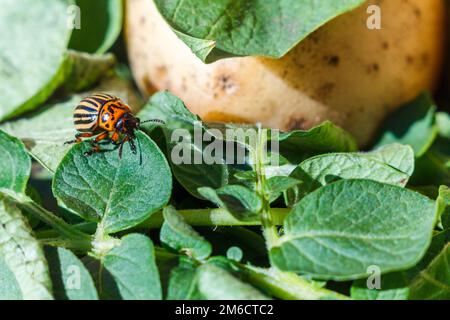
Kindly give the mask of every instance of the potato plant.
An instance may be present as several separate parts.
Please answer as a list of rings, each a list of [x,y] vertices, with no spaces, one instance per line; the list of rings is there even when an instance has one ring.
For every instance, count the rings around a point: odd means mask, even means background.
[[[133,84],[133,75],[140,84],[138,60],[133,59],[133,74],[128,67],[122,29],[123,1],[0,0],[0,30],[11,30],[0,37],[0,299],[77,300],[119,299],[124,300],[282,299],[291,300],[325,300],[450,299],[450,151],[450,116],[446,111],[448,93],[431,93],[425,83],[408,102],[400,105],[383,121],[375,138],[362,149],[360,139],[329,120],[304,128],[265,128],[258,121],[242,123],[234,118],[221,123],[204,121],[172,91],[159,91],[144,100]],[[194,61],[200,69],[214,60],[226,61],[231,56],[266,56],[283,60],[323,25],[362,9],[364,0],[324,1],[322,6],[311,11],[311,1],[270,1],[290,10],[281,15],[257,1],[249,1],[247,11],[242,6],[246,1],[220,1],[213,7],[209,1],[155,1],[160,13],[167,18],[176,34],[199,59]],[[112,143],[101,143],[102,152],[86,155],[91,146],[89,139],[73,145],[64,144],[74,138],[73,110],[81,99],[99,91],[121,97],[141,120],[157,119],[163,122],[142,124],[135,133],[136,152],[125,142],[122,157]],[[200,10],[197,18],[224,16],[218,10],[228,4],[231,16],[242,12],[242,22],[249,23],[248,11],[258,20],[274,24],[268,34],[265,26],[255,23],[253,42],[243,43],[239,33],[227,23],[217,23],[213,30],[192,29],[191,20],[176,20],[188,10]],[[287,26],[283,22],[294,21],[296,10],[307,12],[304,24]],[[83,12],[80,29],[76,28],[78,10]],[[254,133],[251,138],[238,139],[241,132]],[[429,64],[441,65],[438,58]]]

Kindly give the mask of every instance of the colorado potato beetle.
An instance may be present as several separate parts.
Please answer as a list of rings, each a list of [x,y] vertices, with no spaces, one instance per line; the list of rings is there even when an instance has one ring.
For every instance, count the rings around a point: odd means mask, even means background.
[[[75,128],[77,132],[74,140],[66,142],[66,144],[77,143],[81,142],[83,138],[88,138],[96,136],[92,141],[91,139],[92,149],[84,154],[88,156],[101,151],[99,143],[104,140],[109,139],[114,145],[119,146],[119,156],[121,159],[123,145],[127,142],[129,142],[133,153],[136,153],[136,146],[134,142],[135,137],[135,130],[139,129],[141,124],[147,122],[155,122],[164,123],[163,121],[156,119],[149,120],[141,122],[140,119],[133,115],[130,107],[119,98],[105,93],[98,93],[85,98],[79,102],[74,111],[73,117]]]

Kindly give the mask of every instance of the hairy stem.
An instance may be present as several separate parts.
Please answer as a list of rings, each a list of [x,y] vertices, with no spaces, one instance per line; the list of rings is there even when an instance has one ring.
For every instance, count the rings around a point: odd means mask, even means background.
[[[256,175],[256,191],[263,203],[260,218],[264,236],[265,237],[268,250],[277,245],[279,238],[277,227],[272,218],[271,214],[270,201],[265,189],[266,178],[264,165],[265,166],[267,147],[266,148],[267,138],[267,133],[258,125],[258,135],[256,144],[252,152],[253,154],[254,167]]]
[[[88,243],[92,239],[89,235],[79,230],[73,226],[67,223],[62,219],[51,212],[42,207],[36,203],[30,198],[23,194],[16,193],[9,191],[2,190],[3,193],[15,200],[17,204],[21,209],[25,210],[43,222],[52,227],[56,234],[67,240],[72,240],[84,242]]]
[[[241,264],[240,267],[241,273],[244,279],[249,282],[276,297],[281,299],[292,300],[309,300],[328,299],[345,300],[350,299],[349,297],[327,289],[304,279],[294,273],[279,271],[278,269],[274,268],[265,269]]]
[[[258,216],[254,220],[240,221],[238,220],[228,212],[222,209],[191,209],[189,210],[179,210],[178,213],[182,215],[187,223],[192,226],[254,226],[261,225],[261,221]],[[163,221],[162,211],[158,211],[145,221],[130,230],[149,229],[161,228]],[[270,210],[271,220],[275,225],[281,225],[285,217],[290,211],[290,209],[280,208],[273,208]],[[86,222],[71,226],[82,232],[92,234],[96,231],[97,224],[92,222]],[[53,230],[46,230],[35,233],[38,238],[48,238],[56,236],[58,234]]]

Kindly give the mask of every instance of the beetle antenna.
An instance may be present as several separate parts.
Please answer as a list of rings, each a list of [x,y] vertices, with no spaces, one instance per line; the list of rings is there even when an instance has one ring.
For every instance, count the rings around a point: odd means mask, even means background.
[[[137,144],[138,144],[139,153],[140,161],[140,165],[142,165],[142,151],[140,143],[140,140],[138,135],[136,135]]]
[[[150,119],[148,120],[142,121],[141,124],[150,122],[163,124],[164,126],[165,122],[163,120],[157,119]]]

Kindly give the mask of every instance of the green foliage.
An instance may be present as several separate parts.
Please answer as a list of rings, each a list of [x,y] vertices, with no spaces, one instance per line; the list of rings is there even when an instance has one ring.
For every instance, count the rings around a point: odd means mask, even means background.
[[[401,273],[392,273],[381,276],[380,289],[373,288],[372,290],[367,287],[367,280],[359,280],[355,281],[351,288],[351,298],[358,300],[407,300],[409,295],[409,291],[408,284],[405,279]]]
[[[351,10],[362,4],[364,0],[343,0],[338,2],[331,0],[317,2],[309,0],[278,0],[269,2],[265,1],[225,0],[215,1],[213,6],[209,1],[190,0],[186,1],[178,0],[172,1],[156,0],[155,3],[161,13],[177,34],[202,61],[211,62],[224,57],[252,55],[265,56],[279,58],[285,54],[298,43],[311,33],[330,20],[343,13]]]
[[[20,287],[13,273],[0,255],[0,300],[21,300],[23,297],[21,292]]]
[[[446,186],[441,186],[439,189],[439,195],[437,199],[438,215],[441,221],[443,229],[450,229],[450,188]]]
[[[197,274],[196,265],[188,261],[184,261],[180,265],[172,269],[170,273],[170,277],[168,289],[167,300],[194,300],[197,298],[201,298],[197,286]]]
[[[417,278],[412,284],[410,289],[411,291],[411,299],[426,300],[432,299],[445,300],[449,300],[450,298],[450,244],[447,244],[441,252],[430,264],[425,270],[421,272]]]
[[[75,28],[72,34],[69,45],[70,49],[92,53],[104,53],[114,44],[120,33],[122,28],[123,12],[123,5],[122,0],[75,0],[75,4],[80,8],[80,17],[77,16],[78,12],[73,10],[72,14],[73,22],[77,22],[78,18],[80,19],[80,28]]]
[[[90,88],[98,82],[106,74],[111,73],[113,67],[116,63],[116,58],[111,54],[99,55],[83,53],[84,52],[68,51],[68,58],[71,65],[70,72],[65,80],[64,87],[68,92],[78,92]]]
[[[382,133],[377,145],[381,146],[392,143],[398,143],[410,145],[414,150],[416,156],[418,157],[424,154],[432,144],[436,136],[438,130],[435,124],[435,119],[436,107],[431,97],[428,93],[424,93],[411,102],[407,104],[395,112],[385,123],[381,131]]]
[[[31,167],[31,161],[25,150],[24,145],[16,138],[10,136],[0,130],[0,188],[10,189],[16,192],[25,192],[26,186],[30,175]]]
[[[101,257],[101,266],[104,270],[99,271],[99,286],[101,289],[100,294],[103,298],[112,299],[137,300],[153,300],[162,298],[162,293],[158,270],[155,261],[155,255],[153,243],[148,237],[138,234],[129,234],[120,240],[120,244],[109,251],[105,256]]]
[[[303,198],[294,208],[291,214],[286,217],[284,226],[285,234],[281,239],[279,246],[272,248],[270,253],[272,262],[281,269],[303,273],[320,279],[347,280],[361,278],[367,275],[369,266],[376,265],[385,273],[408,268],[417,263],[424,254],[430,242],[436,216],[434,203],[426,197],[402,188],[367,180],[342,180],[321,188]]]
[[[249,219],[258,214],[262,207],[262,201],[252,190],[240,185],[228,185],[216,190],[207,187],[199,188],[199,193],[205,198],[214,203],[221,208],[225,209],[238,219],[243,220]]]
[[[53,299],[52,294],[52,284],[49,273],[43,250],[38,242],[33,238],[32,231],[25,220],[20,210],[12,200],[0,194],[0,256],[3,260],[2,269],[8,268],[10,272],[3,273],[1,277],[8,277],[6,286],[0,285],[1,290],[8,290],[12,286],[16,289],[18,288],[13,284],[16,282],[20,288],[21,295],[23,299]],[[5,296],[8,292],[2,292],[1,295]],[[15,276],[15,282],[12,277]]]
[[[198,117],[190,113],[182,101],[178,98],[168,92],[160,92],[151,97],[148,103],[139,114],[140,119],[158,119],[163,120],[166,124],[163,129],[167,147],[167,153],[170,164],[175,177],[178,181],[188,192],[197,197],[201,197],[197,190],[201,187],[209,187],[215,189],[224,186],[228,181],[228,169],[226,165],[222,163],[205,164],[202,160],[203,150],[201,146],[199,147],[195,142],[196,128],[201,136],[207,128],[200,121]],[[174,161],[174,157],[181,158],[188,156],[187,161]],[[178,134],[173,134],[176,129]]]
[[[214,300],[265,300],[268,298],[256,289],[249,285],[242,282],[224,269],[211,264],[207,264],[198,268],[198,289],[200,293],[205,299]]]
[[[97,292],[91,276],[81,261],[69,250],[62,248],[48,247],[44,249],[46,257],[49,264],[50,274],[53,285],[53,292],[56,299],[65,300],[97,300],[98,298]]]
[[[409,164],[402,163],[402,152],[396,153],[400,159],[391,158],[387,164],[382,162],[384,154],[383,149],[380,153],[376,152],[363,154],[364,153],[332,153],[316,156],[303,161],[289,176],[303,182],[288,190],[286,197],[288,205],[292,206],[298,202],[304,196],[320,187],[341,179],[366,179],[399,186],[405,186],[410,176],[396,168],[390,164],[394,163],[401,167],[408,167],[407,172],[414,166],[414,158],[409,158]],[[397,146],[398,151],[402,150],[403,146]]]
[[[391,116],[382,128],[375,148],[359,153],[353,137],[329,121],[310,129],[278,133],[254,124],[206,124],[188,110],[182,101],[168,92],[156,93],[139,113],[142,102],[134,87],[121,43],[114,45],[122,27],[122,0],[57,0],[44,3],[28,0],[0,0],[0,27],[8,31],[0,40],[0,299],[271,299],[449,299],[449,261],[450,221],[449,207],[450,157],[449,114],[437,111],[430,96],[426,92]],[[209,62],[230,56],[257,55],[279,57],[327,21],[362,4],[362,0],[331,1],[289,0],[259,1],[156,0],[156,4],[176,33],[200,59]],[[85,156],[90,147],[89,140],[72,146],[63,143],[74,138],[73,110],[80,100],[95,92],[106,92],[122,98],[142,120],[159,119],[166,123],[145,123],[136,133],[137,154],[132,154],[129,142],[125,143],[122,159],[112,144],[104,141],[101,153]],[[370,289],[367,285],[374,265],[381,269],[381,289]],[[72,3],[81,6],[81,29],[66,28],[70,15],[78,13]],[[246,138],[223,136],[226,131],[256,134]]]
[[[202,260],[208,258],[212,250],[211,244],[201,236],[186,223],[181,215],[179,215],[173,207],[170,206],[163,209],[164,221],[161,229],[160,238],[162,243],[178,252],[182,252],[196,259]]]
[[[297,163],[313,155],[331,152],[351,152],[357,150],[357,146],[353,137],[342,129],[329,122],[329,120],[307,131],[297,130],[280,134],[279,139],[279,144],[280,154],[292,162]]]
[[[397,143],[393,143],[382,146],[378,148],[373,151],[365,153],[360,153],[360,155],[365,156],[378,161],[386,164],[410,176],[414,173],[414,150],[408,145],[404,145]]]
[[[53,188],[55,196],[66,207],[87,220],[99,222],[106,233],[115,232],[133,227],[149,217],[164,206],[170,198],[172,186],[172,180],[170,170],[166,160],[161,152],[153,141],[139,131],[136,135],[139,142],[138,154],[134,154],[131,150],[129,144],[126,144],[121,160],[117,152],[106,152],[87,157],[83,154],[91,148],[89,144],[85,143],[74,146],[66,155],[60,163],[55,173],[53,181]]]
[[[0,40],[0,120],[7,119],[33,109],[46,100],[64,80],[68,67],[65,54],[71,31],[66,25],[66,9],[69,1],[63,0],[58,0],[47,2],[28,0],[1,0],[0,29],[4,31]],[[21,17],[19,21],[17,17]]]

